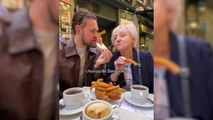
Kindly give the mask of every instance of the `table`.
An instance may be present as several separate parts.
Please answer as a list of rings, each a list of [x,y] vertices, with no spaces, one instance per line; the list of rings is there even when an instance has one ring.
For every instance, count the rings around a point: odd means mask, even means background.
[[[113,114],[114,114],[120,117],[121,120],[128,120],[132,119],[137,120],[154,120],[154,107],[140,107],[130,104],[132,103],[127,102],[124,96],[126,93],[127,92],[123,93],[121,99],[119,100],[114,101],[110,100],[108,102],[112,104],[114,106],[116,106],[117,107],[113,109]],[[72,115],[60,115],[59,118],[61,120],[80,120],[80,116],[82,115],[82,112]],[[92,92],[90,92],[89,98],[92,98],[94,101],[94,93]],[[154,100],[154,98],[151,99]]]

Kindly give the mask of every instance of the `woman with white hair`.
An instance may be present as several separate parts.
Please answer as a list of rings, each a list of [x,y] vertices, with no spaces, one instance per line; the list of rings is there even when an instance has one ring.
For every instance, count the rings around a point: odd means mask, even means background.
[[[107,73],[106,82],[110,82],[110,81],[117,85],[119,85],[127,90],[129,90],[130,86],[133,84],[142,84],[148,87],[150,92],[153,92],[153,59],[150,53],[140,50],[136,50],[134,47],[135,43],[138,39],[138,33],[136,28],[134,24],[126,24],[124,25],[120,25],[113,30],[112,35],[112,39],[111,39],[113,44],[117,50],[114,54],[109,63],[107,69]],[[128,62],[130,60],[129,59],[134,61],[138,63],[138,65],[134,65]]]

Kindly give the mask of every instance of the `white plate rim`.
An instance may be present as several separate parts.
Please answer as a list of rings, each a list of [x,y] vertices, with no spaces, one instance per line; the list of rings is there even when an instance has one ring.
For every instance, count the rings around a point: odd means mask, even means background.
[[[83,108],[86,103],[85,101],[85,103],[81,105],[82,106],[73,110],[66,110],[64,106],[61,110],[59,107],[59,115],[71,115],[79,113],[83,110]],[[59,104],[63,103],[63,98],[59,100]],[[63,113],[63,111],[66,111],[66,113]]]
[[[139,107],[147,107],[145,108],[149,107],[153,107],[154,105],[155,104],[151,103],[148,99],[146,103],[141,104],[136,102],[132,100],[131,95],[132,94],[128,91],[124,93],[124,99],[129,103]],[[149,94],[149,98],[151,98],[153,94]],[[148,105],[146,104],[149,103]]]

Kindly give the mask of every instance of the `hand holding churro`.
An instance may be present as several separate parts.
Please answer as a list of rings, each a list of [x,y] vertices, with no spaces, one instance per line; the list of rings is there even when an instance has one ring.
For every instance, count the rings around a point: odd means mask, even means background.
[[[138,63],[131,59],[127,59],[126,57],[120,56],[114,63],[115,69],[118,70],[123,70],[124,69],[124,65],[127,63],[130,63],[136,66],[138,65]]]

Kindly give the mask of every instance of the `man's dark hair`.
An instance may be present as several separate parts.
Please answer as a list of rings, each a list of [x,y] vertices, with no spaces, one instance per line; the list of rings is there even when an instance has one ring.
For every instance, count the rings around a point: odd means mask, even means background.
[[[81,9],[75,13],[72,20],[72,32],[75,36],[76,32],[75,27],[76,25],[80,25],[84,26],[85,24],[86,19],[93,19],[97,21],[97,19],[95,15],[90,12],[86,9]]]

